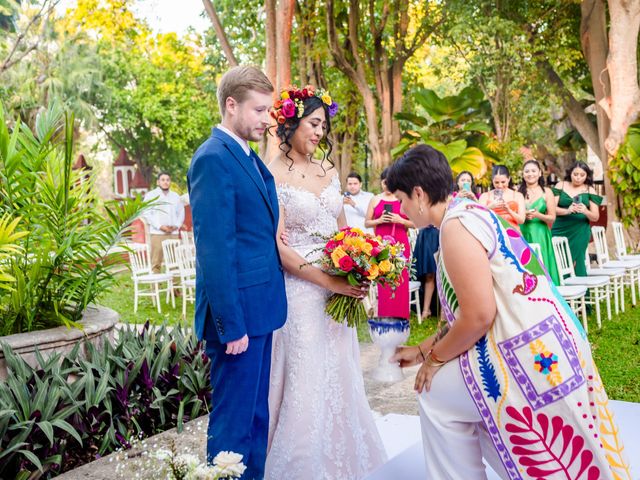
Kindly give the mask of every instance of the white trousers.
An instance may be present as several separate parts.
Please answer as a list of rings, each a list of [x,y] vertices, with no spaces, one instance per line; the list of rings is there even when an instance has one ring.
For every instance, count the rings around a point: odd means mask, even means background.
[[[502,479],[509,478],[464,382],[457,359],[446,363],[435,375],[429,392],[418,393],[418,399],[427,476],[427,480],[483,480],[487,478],[482,456]]]

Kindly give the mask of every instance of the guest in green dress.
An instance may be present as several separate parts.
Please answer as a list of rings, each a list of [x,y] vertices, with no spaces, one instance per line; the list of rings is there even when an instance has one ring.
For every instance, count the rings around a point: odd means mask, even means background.
[[[528,242],[540,245],[542,260],[554,284],[559,286],[559,277],[552,245],[550,228],[556,218],[556,207],[554,195],[550,188],[546,188],[540,164],[533,159],[524,163],[522,176],[523,180],[519,187],[519,191],[524,196],[526,208],[526,220],[521,226],[521,233]]]
[[[557,183],[554,192],[556,196],[556,213],[557,217],[552,229],[552,236],[563,236],[568,238],[571,253],[574,264],[574,268],[576,276],[587,276],[585,261],[585,255],[591,235],[590,222],[596,222],[599,218],[599,206],[603,199],[595,193],[593,186],[593,172],[585,162],[575,161],[567,170],[564,181]]]

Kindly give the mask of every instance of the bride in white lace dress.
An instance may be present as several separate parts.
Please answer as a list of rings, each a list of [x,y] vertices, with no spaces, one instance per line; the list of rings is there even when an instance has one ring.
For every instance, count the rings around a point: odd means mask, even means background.
[[[335,322],[324,313],[327,298],[333,292],[359,297],[364,294],[361,288],[349,286],[345,279],[327,275],[315,266],[305,265],[319,256],[323,241],[318,235],[327,236],[346,224],[339,179],[336,171],[327,160],[310,160],[320,141],[326,138],[330,125],[329,114],[336,111],[321,100],[321,92],[308,91],[293,114],[285,107],[275,109],[276,115],[288,114],[285,124],[279,123],[277,132],[284,153],[269,166],[275,178],[280,208],[279,236],[286,229],[288,240],[286,245],[279,239],[279,248],[286,274],[288,316],[284,327],[274,333],[269,403],[270,413],[269,445],[264,478],[271,480],[295,479],[306,480],[355,480],[363,478],[386,460],[386,455],[365,394],[356,330]]]

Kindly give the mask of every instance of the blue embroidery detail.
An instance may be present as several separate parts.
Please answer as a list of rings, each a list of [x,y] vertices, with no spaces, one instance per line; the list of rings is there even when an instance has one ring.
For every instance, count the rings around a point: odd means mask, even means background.
[[[488,352],[486,334],[476,343],[476,350],[478,354],[479,367],[485,392],[488,394],[486,395],[496,401],[499,396],[501,396],[499,380],[498,381],[494,367],[491,362]]]
[[[506,258],[511,259],[511,262],[516,268],[519,272],[524,273],[525,269],[521,265],[519,261],[511,251],[507,245],[503,233],[503,228],[498,219],[496,214],[490,211],[490,217],[494,224],[495,224],[499,242],[500,244],[500,250]]]

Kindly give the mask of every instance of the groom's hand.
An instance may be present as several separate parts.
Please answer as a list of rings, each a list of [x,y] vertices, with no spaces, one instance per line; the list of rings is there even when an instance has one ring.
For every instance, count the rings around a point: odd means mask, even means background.
[[[227,343],[226,354],[236,355],[244,352],[247,350],[249,342],[248,336],[245,334],[242,338]]]

